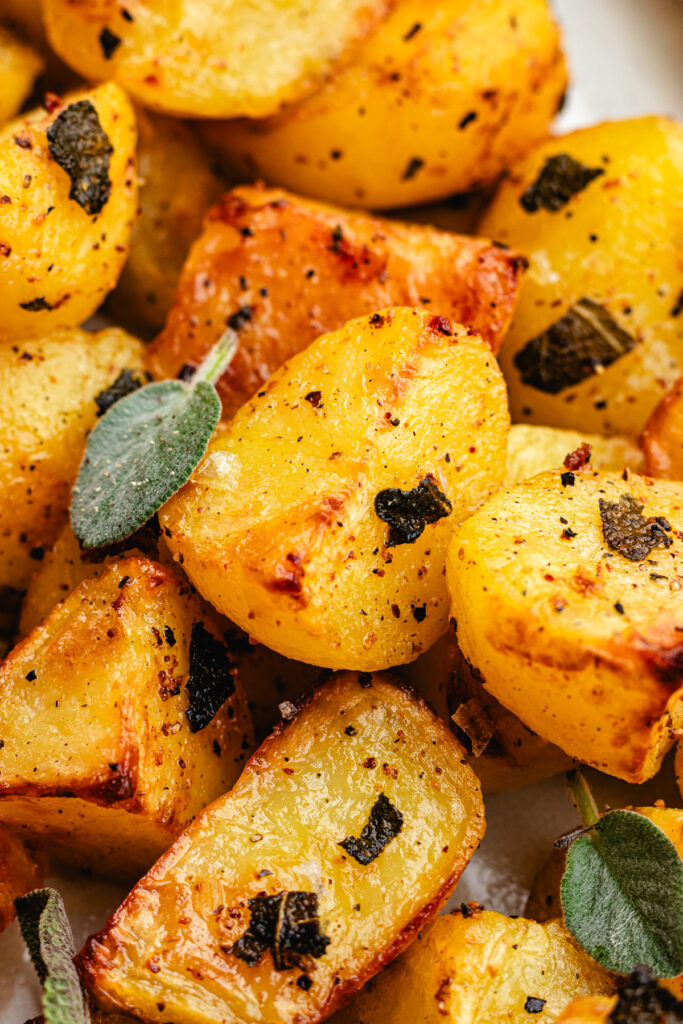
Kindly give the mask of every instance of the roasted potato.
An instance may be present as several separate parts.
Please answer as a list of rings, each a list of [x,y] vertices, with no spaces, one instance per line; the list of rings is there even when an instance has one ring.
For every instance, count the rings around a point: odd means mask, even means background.
[[[7,28],[0,24],[0,125],[14,116],[30,94],[34,81],[43,68],[43,61],[39,54]]]
[[[402,0],[358,49],[350,62],[311,96],[266,120],[216,123],[206,130],[209,141],[246,176],[262,176],[269,182],[333,202],[380,209],[428,202],[494,182],[503,170],[545,136],[565,90],[567,78],[557,27],[544,0]]]
[[[136,128],[133,109],[123,90],[112,83],[71,94],[62,101],[50,101],[50,112],[38,109],[0,128],[0,193],[0,303],[2,310],[0,341],[41,337],[57,329],[79,325],[96,310],[117,281],[125,260],[137,205],[135,165]]]
[[[213,614],[185,582],[160,565],[143,558],[127,558],[111,563],[100,577],[86,580],[9,654],[0,669],[0,820],[54,848],[63,857],[107,872],[141,874],[205,805],[226,791],[239,774],[252,740],[244,693],[233,678],[230,657]]]
[[[543,471],[561,467],[566,456],[580,448],[584,443],[591,447],[590,460],[591,466],[596,469],[618,472],[626,468],[634,472],[643,472],[643,453],[631,438],[619,436],[609,437],[576,431],[529,424],[512,424],[508,438],[507,485],[518,483]]]
[[[644,452],[646,471],[656,477],[675,480],[683,480],[683,377],[678,379],[671,389],[658,404],[645,425],[641,438],[641,444]]]
[[[28,848],[16,834],[9,829],[0,825],[0,933],[15,919],[15,899],[42,885],[47,863],[45,856],[34,852]]]
[[[485,831],[479,786],[448,728],[408,688],[393,685],[386,677],[347,673],[335,676],[299,704],[253,756],[233,790],[202,813],[135,888],[100,934],[90,939],[77,961],[94,998],[106,1009],[131,1011],[150,1021],[183,1020],[283,1024],[298,1020],[314,1024],[326,1017],[408,944],[447,898]],[[288,923],[275,928],[278,911]]]
[[[683,126],[664,118],[653,117],[597,125],[545,142],[508,175],[480,225],[481,233],[520,249],[531,260],[515,315],[500,358],[508,382],[513,419],[608,434],[638,435],[653,408],[682,372],[683,317],[675,315],[683,296],[681,241],[683,234]]]
[[[559,920],[545,925],[484,910],[473,903],[452,914],[439,917],[422,931],[407,952],[366,986],[351,1004],[333,1018],[334,1024],[404,1024],[411,1021],[421,1024],[528,1024],[531,1013],[540,1024],[552,1023],[571,999],[581,996],[614,992],[615,980],[573,942],[569,933]]]
[[[269,734],[280,720],[281,712],[320,682],[323,673],[318,667],[305,664],[285,658],[261,644],[254,643],[242,634],[242,637],[232,637],[229,644],[237,675],[247,696],[256,738],[260,742]]]
[[[93,334],[73,329],[54,333],[45,339],[0,346],[0,389],[5,397],[0,413],[0,587],[25,589],[33,570],[56,539],[67,519],[71,488],[77,474],[87,434],[92,429],[101,410],[96,402],[104,403],[114,382],[144,382],[144,349],[138,341],[117,328],[110,328]]]
[[[141,108],[137,112],[138,138],[138,177],[140,213],[131,236],[130,252],[117,286],[109,297],[108,306],[119,322],[147,338],[160,330],[171,307],[181,269],[190,245],[201,232],[204,213],[220,196],[224,186],[212,167],[208,155],[189,128],[180,121],[146,113]]]
[[[683,796],[683,742],[678,744],[676,751],[675,764],[676,778],[678,786],[682,796]]]
[[[358,319],[321,338],[282,367],[228,425],[222,440],[214,441],[191,480],[159,513],[169,546],[198,590],[219,610],[258,641],[289,658],[326,667],[373,671],[413,660],[445,631],[449,615],[444,571],[445,549],[454,524],[465,518],[502,482],[508,420],[503,378],[489,349],[475,333],[453,324],[445,317],[400,307]]]
[[[659,1021],[674,1024],[683,1020],[683,1004],[680,1000],[682,990],[668,981],[659,982],[648,968],[639,965],[625,982],[616,995],[611,998],[600,996],[583,997],[573,1001],[558,1018],[558,1024],[608,1024],[615,1021]]]
[[[58,54],[83,77],[97,80],[114,79],[147,107],[180,116],[209,117],[264,117],[276,112],[284,103],[299,100],[318,85],[357,42],[369,34],[390,6],[389,0],[293,0],[184,0],[178,3],[152,6],[140,0],[131,0],[125,9],[111,0],[93,6],[91,0],[43,0],[43,12],[50,42]]]
[[[683,735],[683,682],[681,677],[683,613],[681,542],[683,523],[683,486],[634,475],[624,477],[587,470],[546,472],[497,494],[455,532],[448,551],[448,582],[460,649],[481,675],[483,686],[531,729],[575,758],[629,782],[640,782],[654,775],[676,735]]]

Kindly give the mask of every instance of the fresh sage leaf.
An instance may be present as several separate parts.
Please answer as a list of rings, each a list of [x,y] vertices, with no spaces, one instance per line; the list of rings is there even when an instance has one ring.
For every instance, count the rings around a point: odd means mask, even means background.
[[[188,382],[169,380],[146,385],[118,400],[99,421],[90,435],[72,495],[71,520],[74,531],[84,548],[97,548],[122,541],[146,523],[172,495],[186,483],[203,456],[220,417],[221,405],[215,386],[237,349],[237,335],[228,329]]]
[[[88,1024],[90,1017],[88,1006],[73,959],[75,953],[72,933],[60,894],[55,889],[45,888],[32,891],[14,901],[22,935],[43,988],[43,1012],[45,1024]]]
[[[659,977],[672,978],[683,972],[683,861],[667,835],[645,816],[629,810],[615,810],[607,813],[592,825],[591,834],[581,835],[569,847],[566,867],[560,889],[565,922],[572,935],[587,952],[607,969],[620,974],[630,974],[640,963],[649,966]]]

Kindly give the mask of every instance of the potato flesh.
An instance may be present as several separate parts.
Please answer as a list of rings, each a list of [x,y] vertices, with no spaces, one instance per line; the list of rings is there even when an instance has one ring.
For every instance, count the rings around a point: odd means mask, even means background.
[[[656,477],[673,480],[683,480],[683,378],[680,378],[657,406],[645,425],[641,439],[647,472]]]
[[[535,732],[575,758],[627,781],[640,782],[653,775],[674,738],[682,730],[680,673],[676,669],[681,648],[679,627],[683,625],[679,531],[683,525],[683,489],[675,484],[632,475],[628,479],[584,470],[563,486],[560,472],[547,472],[499,493],[455,533],[448,553],[448,580],[461,650],[482,675],[484,687]],[[603,535],[598,500],[616,503],[621,495],[630,493],[645,506],[644,516],[664,516],[671,524],[672,547],[656,546],[646,560],[632,561],[608,548]]]
[[[528,997],[546,1001],[539,1012],[534,1011],[534,1020],[552,1023],[569,1001],[579,996],[613,992],[615,983],[607,972],[575,945],[560,920],[541,925],[523,918],[514,919],[470,905],[466,917],[460,912],[440,917],[430,924],[401,958],[369,984],[350,1005],[333,1018],[334,1024],[402,1024],[406,1021],[418,1021],[422,1024],[486,1024],[509,1020],[510,1024],[528,1024],[530,1013],[524,1006]]]
[[[279,190],[245,187],[233,189],[207,216],[202,236],[196,241],[185,264],[167,325],[151,350],[151,369],[157,377],[175,376],[185,363],[198,364],[217,340],[226,321],[243,310],[238,353],[219,384],[225,415],[232,415],[282,363],[326,332],[341,328],[349,319],[393,305],[421,306],[474,328],[497,351],[510,321],[521,278],[522,262],[515,254],[479,239],[445,233],[428,226],[404,224],[315,203]]]
[[[481,233],[518,248],[531,260],[513,321],[500,360],[508,382],[512,419],[607,434],[637,435],[657,403],[681,373],[680,351],[683,338],[683,318],[673,315],[683,284],[680,243],[683,226],[683,127],[664,118],[654,117],[596,125],[546,142],[511,172],[479,225]],[[514,360],[521,350],[565,315],[570,307],[585,296],[604,307],[617,325],[636,341],[635,347],[608,366],[553,394],[524,383]],[[558,210],[527,212],[519,201],[550,158],[563,153],[601,173]]]
[[[9,30],[0,25],[0,125],[16,114],[30,93],[34,80],[43,68],[43,61],[37,52],[25,44]]]
[[[591,446],[591,466],[597,469],[617,472],[627,468],[634,472],[641,472],[643,468],[643,454],[635,443],[629,438],[616,436],[608,437],[578,431],[528,424],[512,424],[508,440],[507,485],[510,486],[544,471],[558,468],[563,465],[565,457],[585,443]]]
[[[76,329],[56,333],[44,339],[13,346],[0,346],[0,385],[5,396],[0,415],[0,585],[24,590],[32,573],[67,521],[71,488],[77,474],[87,434],[96,423],[98,408],[93,400],[127,368],[142,378],[145,352],[140,342],[118,329],[112,328],[92,334]]]
[[[276,730],[250,761],[233,791],[207,809],[138,885],[99,935],[89,940],[78,961],[93,995],[107,1009],[124,1009],[151,1021],[181,1020],[280,1024],[296,1019],[309,1024],[323,1019],[413,938],[415,933],[446,899],[483,833],[483,811],[477,779],[462,760],[462,750],[445,727],[415,696],[384,678],[341,674],[314,693],[286,726]],[[314,891],[318,896],[321,931],[331,939],[324,955],[314,961],[308,991],[295,983],[300,970],[275,971],[269,952],[252,968],[228,951],[247,926],[246,898],[285,891]],[[337,844],[348,835],[359,835],[380,792],[403,814],[402,830],[369,865],[362,866]]]
[[[47,864],[44,856],[38,856],[28,849],[17,835],[10,830],[0,826],[0,933],[14,920],[16,914],[13,900],[32,890],[41,886]]]
[[[503,170],[546,134],[568,81],[558,31],[544,0],[490,2],[486,0],[402,0],[359,48],[351,62],[310,97],[263,122],[236,121],[211,124],[206,136],[244,177],[262,176],[268,181],[328,201],[378,209],[428,202],[494,182]]]
[[[289,658],[327,667],[373,671],[413,660],[445,631],[448,617],[446,588],[443,573],[446,546],[453,524],[463,519],[500,484],[504,472],[507,414],[503,382],[490,351],[478,337],[423,311],[398,308],[348,323],[341,331],[326,335],[284,366],[228,426],[223,439],[214,442],[190,482],[159,513],[170,546],[194,584],[213,605],[260,642]],[[430,473],[452,505],[451,513],[426,526],[414,542],[387,547],[388,527],[375,512],[374,498],[386,488],[415,489]]]

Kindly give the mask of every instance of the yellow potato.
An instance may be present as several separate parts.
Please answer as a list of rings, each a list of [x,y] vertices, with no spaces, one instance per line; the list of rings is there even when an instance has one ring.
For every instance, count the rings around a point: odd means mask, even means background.
[[[654,775],[676,735],[683,735],[683,639],[683,571],[680,540],[683,528],[683,486],[632,475],[628,477],[585,471],[546,472],[497,494],[455,532],[448,551],[448,583],[461,651],[481,675],[483,687],[541,737],[560,747],[568,755],[627,781],[640,782]]]
[[[5,27],[0,24],[0,125],[15,115],[29,95],[35,79],[43,68],[43,61],[39,54]]]
[[[313,90],[331,72],[355,42],[370,33],[390,5],[389,0],[237,0],[180,0],[173,4],[129,0],[124,8],[113,0],[43,0],[43,12],[49,40],[56,52],[83,77],[98,80],[113,78],[146,106],[180,116],[211,117],[264,117]]]
[[[566,456],[580,448],[583,443],[591,447],[590,463],[593,468],[617,472],[627,468],[634,472],[643,472],[643,454],[634,441],[627,437],[613,436],[609,437],[571,430],[528,424],[513,424],[509,432],[506,485],[511,485],[522,481],[543,471],[561,467]]]
[[[671,389],[658,404],[645,425],[641,438],[641,443],[644,453],[647,472],[657,477],[676,480],[683,480],[683,378],[679,378]]]
[[[106,872],[140,874],[163,852],[194,816],[235,782],[251,744],[251,728],[244,693],[233,677],[231,660],[221,634],[221,626],[188,584],[161,566],[141,557],[111,562],[100,577],[84,581],[0,665],[0,821],[55,849],[62,857]]]
[[[136,128],[133,109],[123,90],[111,83],[68,95],[48,111],[38,109],[1,127],[0,138],[0,303],[2,310],[0,341],[42,336],[58,328],[77,326],[93,313],[116,283],[125,260],[137,204],[135,165]]]
[[[329,1015],[416,936],[447,898],[484,832],[483,811],[477,780],[462,759],[462,749],[442,723],[405,687],[393,685],[386,677],[347,673],[336,676],[298,705],[251,759],[233,790],[204,811],[136,887],[100,933],[88,941],[77,962],[96,1001],[105,1009],[132,1012],[149,1021],[185,1020],[199,1023],[288,1024],[294,1020],[315,1024]],[[384,823],[376,843],[362,830]]]
[[[467,517],[500,483],[503,477],[508,420],[503,380],[494,357],[479,336],[435,314],[397,307],[350,322],[339,331],[323,336],[277,371],[259,393],[234,416],[221,439],[213,442],[190,482],[159,512],[169,545],[193,583],[215,607],[260,642],[289,658],[326,667],[373,671],[413,660],[445,631],[449,615],[444,570],[446,546],[454,524]]]
[[[558,30],[544,0],[403,0],[357,50],[352,60],[308,98],[265,121],[237,121],[212,124],[206,131],[208,139],[248,178],[261,175],[269,182],[329,201],[381,209],[427,202],[494,182],[503,170],[545,135],[565,90],[567,79]]]
[[[0,825],[0,933],[15,919],[14,900],[32,890],[41,886],[47,866],[46,858],[28,849],[18,836],[9,829]]]
[[[509,174],[480,224],[480,232],[526,253],[530,261],[517,310],[499,358],[508,382],[512,419],[607,434],[638,435],[653,408],[682,372],[683,315],[683,262],[680,255],[683,232],[683,126],[659,116],[597,125],[543,143]]]
[[[616,981],[583,951],[577,947],[560,920],[543,925],[521,918],[509,918],[470,903],[454,914],[439,917],[423,930],[407,952],[366,986],[353,1002],[333,1018],[333,1024],[484,1024],[528,1024],[529,1020],[551,1024],[570,1000],[590,994],[613,993]]]
[[[115,327],[91,334],[80,330],[63,330],[40,340],[0,346],[0,387],[5,399],[0,409],[0,585],[25,590],[32,572],[58,536],[67,518],[72,484],[76,478],[87,434],[97,422],[98,401],[126,370],[131,380],[144,382],[144,350],[140,342]]]

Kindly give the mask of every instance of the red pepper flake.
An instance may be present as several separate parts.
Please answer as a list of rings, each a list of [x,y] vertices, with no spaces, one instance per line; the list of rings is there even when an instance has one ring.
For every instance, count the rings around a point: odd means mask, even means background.
[[[377,762],[374,757],[368,757],[363,763],[363,767],[367,768],[372,769],[376,768]]]
[[[48,113],[52,113],[62,105],[61,98],[56,94],[49,91],[45,93],[43,101],[43,106]]]
[[[589,463],[591,458],[592,448],[590,444],[584,442],[573,451],[567,454],[564,460],[564,468],[571,471],[578,471],[584,468]]]

